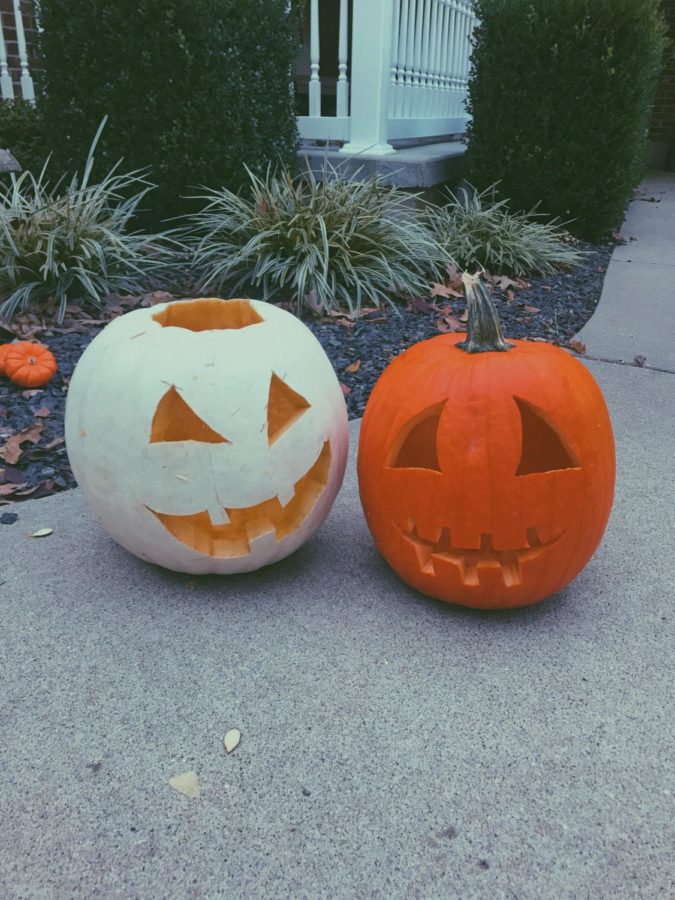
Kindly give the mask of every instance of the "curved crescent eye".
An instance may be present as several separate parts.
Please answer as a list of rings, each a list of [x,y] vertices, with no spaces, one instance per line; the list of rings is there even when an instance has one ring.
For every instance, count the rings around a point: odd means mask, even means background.
[[[516,471],[517,476],[580,467],[572,453],[545,414],[520,398],[514,397],[521,416],[522,428],[522,445],[520,462]]]
[[[309,402],[301,395],[288,386],[276,373],[272,373],[269,390],[267,412],[268,434],[268,442],[270,446],[284,434],[288,428],[310,408]]]
[[[437,450],[437,436],[440,418],[445,403],[440,403],[423,411],[406,424],[391,448],[387,465],[394,468],[415,468],[428,469],[440,472],[441,468],[439,464]]]
[[[163,396],[157,407],[152,421],[150,443],[159,442],[195,441],[209,443],[231,443],[225,438],[216,432],[205,422],[201,419],[180,395],[173,385]]]

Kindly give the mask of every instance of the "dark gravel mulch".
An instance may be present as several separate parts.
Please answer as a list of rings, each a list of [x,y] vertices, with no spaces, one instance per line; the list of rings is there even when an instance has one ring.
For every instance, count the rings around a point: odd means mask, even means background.
[[[28,437],[36,440],[22,443],[20,457],[12,464],[0,458],[0,503],[40,497],[75,486],[63,442],[63,420],[68,381],[83,350],[103,326],[100,322],[76,333],[55,333],[47,327],[36,334],[36,338],[48,344],[57,357],[59,368],[56,377],[40,390],[27,391],[13,385],[6,379],[0,379],[0,452],[10,437],[29,428]],[[422,300],[399,312],[391,309],[370,312],[355,322],[343,318],[311,320],[307,323],[326,351],[344,387],[350,417],[361,416],[376,379],[392,358],[413,343],[438,334],[440,329],[450,330],[464,310],[463,299],[438,297],[433,305]],[[572,271],[530,280],[528,287],[504,286],[504,291],[495,286],[494,294],[506,337],[547,340],[565,346],[591,316],[597,304],[613,244],[599,247],[584,246],[590,252],[584,265]],[[16,507],[0,506],[0,525],[16,521]],[[14,337],[0,328],[0,343]]]

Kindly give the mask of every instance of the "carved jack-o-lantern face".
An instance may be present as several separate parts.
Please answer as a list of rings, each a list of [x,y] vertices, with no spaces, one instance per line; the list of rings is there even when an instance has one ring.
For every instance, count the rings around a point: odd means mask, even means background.
[[[345,402],[330,363],[310,331],[289,313],[259,301],[205,299],[172,303],[127,314],[110,324],[85,352],[71,380],[66,419],[66,440],[75,476],[104,525],[120,543],[143,558],[184,572],[246,572],[282,558],[302,544],[325,518],[343,478],[348,441]]]
[[[359,448],[359,485],[367,520],[380,551],[405,581],[431,596],[466,605],[487,608],[515,607],[537,602],[566,585],[589,560],[603,533],[612,502],[614,467],[612,431],[604,401],[590,373],[562,350],[546,345],[517,341],[508,353],[481,353],[473,356],[456,347],[463,335],[446,335],[417,344],[390,364],[373,391],[364,417]]]

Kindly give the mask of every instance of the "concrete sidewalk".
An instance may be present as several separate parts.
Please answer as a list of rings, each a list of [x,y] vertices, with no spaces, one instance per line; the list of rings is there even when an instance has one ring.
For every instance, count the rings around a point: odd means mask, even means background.
[[[3,765],[0,777],[0,897],[5,898],[367,898],[512,898],[532,900],[655,898],[673,894],[671,659],[673,647],[675,375],[592,360],[588,365],[606,394],[617,437],[618,475],[616,503],[604,541],[586,570],[563,593],[532,609],[499,614],[473,612],[427,600],[401,584],[374,550],[359,507],[353,462],[331,515],[317,535],[293,557],[268,570],[246,576],[195,579],[148,566],[117,547],[91,518],[78,491],[18,505],[19,522],[0,528]],[[204,794],[196,801],[172,791],[167,779],[188,769],[198,773]],[[242,731],[241,745],[227,757],[221,737],[231,727]],[[55,529],[45,540],[25,537],[41,526]]]

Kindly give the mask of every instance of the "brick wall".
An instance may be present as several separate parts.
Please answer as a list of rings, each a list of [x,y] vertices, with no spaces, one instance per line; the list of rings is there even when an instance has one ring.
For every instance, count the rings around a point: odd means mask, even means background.
[[[20,99],[21,95],[19,78],[21,73],[12,0],[0,0],[0,11],[8,61],[8,66],[14,85],[15,97]],[[36,33],[36,29],[33,4],[32,0],[21,0],[21,5],[22,18],[28,53],[29,67],[32,75],[34,69],[34,53]]]
[[[675,0],[661,0],[663,10],[669,26],[669,38],[673,44],[666,49],[666,61],[657,92],[649,136],[650,141],[670,143],[675,143]]]

